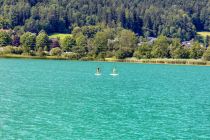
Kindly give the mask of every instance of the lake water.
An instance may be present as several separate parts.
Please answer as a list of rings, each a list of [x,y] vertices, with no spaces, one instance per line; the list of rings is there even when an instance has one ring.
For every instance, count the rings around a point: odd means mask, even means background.
[[[0,140],[17,139],[26,139],[51,140],[56,139],[60,140],[65,139],[106,139],[111,140],[160,139],[210,139],[210,67],[200,66],[155,65],[145,64],[117,63],[87,62],[62,61],[56,60],[4,59],[0,59]],[[113,77],[109,75],[114,67],[118,68],[119,76]],[[102,76],[96,76],[94,74],[98,66],[102,69]]]

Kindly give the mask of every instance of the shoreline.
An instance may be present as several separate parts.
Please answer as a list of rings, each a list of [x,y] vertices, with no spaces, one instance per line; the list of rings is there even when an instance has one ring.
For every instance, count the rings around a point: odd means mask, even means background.
[[[8,54],[10,55],[0,55],[0,58],[6,58],[10,59],[14,58],[21,59],[33,59],[50,60],[63,60],[80,61],[87,61],[104,62],[115,62],[128,63],[151,64],[160,64],[177,65],[183,65],[206,66],[210,66],[210,61],[206,61],[199,59],[200,60],[192,59],[166,59],[162,58],[152,59],[132,59],[134,58],[121,59],[105,58],[104,60],[90,59],[70,59],[64,57],[58,56],[46,56],[40,57],[42,56],[37,56],[19,55],[14,55]]]

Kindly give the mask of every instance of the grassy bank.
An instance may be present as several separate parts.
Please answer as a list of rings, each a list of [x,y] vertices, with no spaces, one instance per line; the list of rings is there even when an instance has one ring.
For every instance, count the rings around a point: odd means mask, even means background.
[[[62,40],[67,36],[73,36],[70,34],[63,34],[55,33],[57,34],[53,34],[49,36],[50,39],[55,38],[60,38]]]
[[[107,58],[106,61],[111,62],[124,62],[139,63],[157,64],[170,64],[185,65],[205,65],[210,66],[210,61],[206,61],[199,59],[200,60],[192,59],[138,59],[132,58],[120,60],[118,59],[113,59]]]
[[[62,60],[66,60],[66,58],[59,56],[45,56],[39,57],[41,56],[36,56],[22,55],[8,54],[3,54],[5,55],[0,55],[0,58],[16,58],[31,59],[49,59]]]
[[[103,59],[105,60],[89,59],[79,59],[82,61],[97,61],[114,62],[119,62],[136,63],[154,64],[168,64],[185,65],[203,65],[210,66],[210,61],[206,61],[199,59],[200,60],[192,59],[140,59],[132,58],[122,59],[108,58]],[[44,57],[37,56],[21,55],[7,54],[3,54],[5,55],[0,55],[0,58],[15,58],[32,59],[44,59],[61,60],[72,60],[62,56],[42,56]]]
[[[132,58],[120,60],[121,59],[106,58],[105,61],[112,62],[123,62],[138,63],[156,64],[170,64],[185,65],[203,65],[210,66],[210,61],[199,60],[193,59],[138,59]]]
[[[203,37],[210,36],[210,32],[197,32],[197,34]]]

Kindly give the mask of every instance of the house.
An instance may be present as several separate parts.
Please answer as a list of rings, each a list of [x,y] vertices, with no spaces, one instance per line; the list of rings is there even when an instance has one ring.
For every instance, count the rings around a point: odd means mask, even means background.
[[[187,47],[191,47],[192,45],[192,41],[183,41],[182,44],[182,46]]]
[[[112,41],[112,39],[108,39],[107,45],[111,48],[112,47],[117,43],[119,42],[119,39],[117,38],[113,39]]]
[[[154,43],[157,39],[158,38],[152,37],[148,37],[147,40],[148,40],[148,44],[150,44],[150,45]]]
[[[147,41],[145,42],[146,41],[142,41],[138,43],[138,46],[140,46],[146,43],[149,45],[151,45],[158,39],[154,37],[147,37]]]
[[[180,44],[182,44],[182,46],[187,47],[188,47],[188,48],[192,46],[193,42],[192,40],[190,41],[184,41]]]
[[[136,45],[141,46],[146,42],[140,42]]]
[[[50,49],[58,47],[60,47],[59,40],[56,38],[51,38],[50,41]]]
[[[0,32],[7,32],[7,33],[11,31],[7,29],[0,29]]]

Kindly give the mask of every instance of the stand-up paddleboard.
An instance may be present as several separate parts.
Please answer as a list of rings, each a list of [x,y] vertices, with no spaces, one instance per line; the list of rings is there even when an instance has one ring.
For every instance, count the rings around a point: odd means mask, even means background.
[[[113,68],[112,73],[109,75],[114,76],[118,76],[119,74],[117,72],[116,68]]]
[[[95,73],[96,76],[101,76],[101,73]]]
[[[109,74],[112,76],[118,76],[120,74],[114,73]]]

